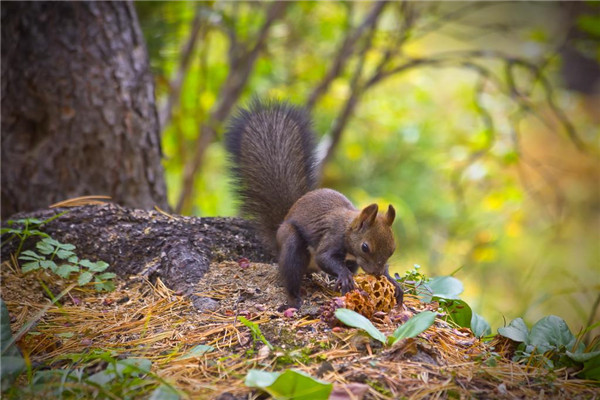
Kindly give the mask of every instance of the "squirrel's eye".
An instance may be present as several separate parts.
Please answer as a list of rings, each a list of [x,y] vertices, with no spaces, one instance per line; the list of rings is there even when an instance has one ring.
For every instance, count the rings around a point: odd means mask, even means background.
[[[368,244],[365,242],[363,242],[361,246],[362,251],[365,253],[369,253],[370,250]]]

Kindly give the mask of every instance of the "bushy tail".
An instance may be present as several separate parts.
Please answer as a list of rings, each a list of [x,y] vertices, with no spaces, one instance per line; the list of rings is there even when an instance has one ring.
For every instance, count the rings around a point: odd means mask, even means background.
[[[268,245],[276,248],[276,231],[291,207],[301,196],[315,188],[317,178],[314,136],[309,115],[302,109],[283,102],[269,101],[264,102],[254,99],[248,109],[240,109],[232,120],[225,136],[225,142],[232,162],[237,192],[242,204],[242,211],[245,216],[255,221],[257,227]]]

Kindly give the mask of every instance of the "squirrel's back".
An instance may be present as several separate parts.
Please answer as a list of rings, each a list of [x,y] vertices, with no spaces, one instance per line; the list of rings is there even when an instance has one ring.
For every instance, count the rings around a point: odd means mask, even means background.
[[[253,100],[248,109],[240,109],[231,122],[225,136],[225,143],[232,162],[238,195],[242,203],[242,212],[253,220],[266,241],[274,248],[277,229],[294,203],[302,196],[316,187],[316,170],[315,141],[310,118],[304,110],[284,102]]]

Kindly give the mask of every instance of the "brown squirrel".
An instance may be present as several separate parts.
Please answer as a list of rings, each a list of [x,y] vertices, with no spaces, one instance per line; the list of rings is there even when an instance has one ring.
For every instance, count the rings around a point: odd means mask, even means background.
[[[284,102],[268,101],[264,102],[254,99],[248,109],[240,109],[231,121],[225,136],[226,147],[230,155],[237,193],[242,202],[242,213],[253,220],[262,238],[278,257],[279,269],[290,299],[290,306],[297,308],[302,304],[300,293],[302,279],[313,260],[319,268],[336,278],[336,286],[343,294],[353,290],[355,286],[352,276],[360,266],[365,272],[375,275],[383,275],[395,285],[398,304],[402,303],[403,291],[399,283],[389,275],[387,261],[395,250],[395,243],[391,226],[395,217],[395,209],[390,205],[385,213],[378,213],[378,204],[372,204],[359,211],[343,194],[331,189],[315,189],[317,182],[317,162],[315,154],[315,141],[310,118],[304,110]]]

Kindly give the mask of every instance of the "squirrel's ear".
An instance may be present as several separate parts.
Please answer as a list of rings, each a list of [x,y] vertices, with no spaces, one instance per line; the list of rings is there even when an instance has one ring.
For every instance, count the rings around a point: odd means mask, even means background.
[[[371,204],[363,209],[358,217],[354,221],[352,225],[356,229],[361,229],[365,227],[371,226],[375,220],[378,212],[378,208],[377,204]]]
[[[387,212],[385,216],[386,225],[391,226],[395,218],[396,214],[394,207],[390,204],[388,208]]]

